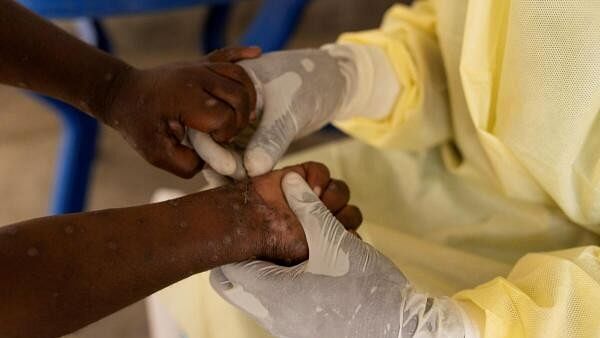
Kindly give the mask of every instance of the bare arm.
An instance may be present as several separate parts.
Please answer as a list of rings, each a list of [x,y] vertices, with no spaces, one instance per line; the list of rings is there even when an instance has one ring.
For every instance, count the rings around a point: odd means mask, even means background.
[[[56,26],[31,12],[12,0],[0,0],[0,83],[29,89],[64,101],[92,115],[120,132],[127,141],[150,163],[182,177],[189,178],[202,168],[203,162],[193,150],[181,145],[185,126],[209,134],[218,142],[227,142],[248,124],[255,106],[255,92],[251,81],[243,70],[233,62],[258,56],[261,50],[257,48],[232,48],[216,51],[195,62],[166,64],[152,69],[137,69],[114,57],[82,42]]]
[[[53,337],[68,333],[109,314],[181,279],[216,266],[249,258],[258,254],[259,231],[247,207],[241,207],[235,212],[221,212],[224,207],[232,203],[243,206],[243,193],[238,185],[205,192],[168,202],[142,206],[36,219],[4,227],[0,231],[0,324],[1,337]],[[245,238],[240,237],[239,232],[244,233]]]
[[[315,186],[321,187],[324,202],[336,211],[350,228],[355,228],[360,222],[360,214],[356,208],[346,206],[349,197],[347,188],[343,183],[330,179],[326,168],[321,165],[307,164],[278,171],[246,181],[166,202],[141,206],[35,219],[0,228],[0,337],[55,337],[74,331],[179,280],[214,267],[257,257],[273,261],[296,262],[307,257],[307,248],[303,231],[284,200],[280,187],[281,178],[286,171],[295,170],[304,176]]]
[[[88,45],[52,24],[39,17],[12,0],[0,0],[0,82],[10,85],[30,89],[60,99],[101,118],[109,99],[109,90],[114,81],[122,74],[131,67],[125,63],[99,50]]]

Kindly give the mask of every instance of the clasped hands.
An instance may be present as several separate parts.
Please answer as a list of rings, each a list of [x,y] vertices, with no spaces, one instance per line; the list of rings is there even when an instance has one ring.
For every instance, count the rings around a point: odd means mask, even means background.
[[[114,95],[108,120],[150,163],[184,177],[191,177],[206,163],[220,174],[236,179],[233,190],[243,194],[248,214],[246,229],[251,229],[247,243],[237,250],[237,263],[216,267],[211,274],[211,285],[224,299],[253,317],[275,336],[296,337],[363,337],[434,336],[442,330],[450,336],[464,337],[462,312],[452,300],[442,297],[430,297],[416,291],[404,275],[391,261],[353,234],[363,220],[359,209],[349,204],[349,189],[344,182],[333,179],[324,165],[313,162],[271,171],[293,140],[317,130],[341,116],[348,117],[347,107],[357,107],[352,90],[356,69],[344,56],[352,53],[343,46],[337,46],[335,52],[319,49],[271,53],[261,57],[258,48],[218,50],[198,64],[185,64],[165,70],[142,71],[123,80],[121,94]],[[131,98],[126,87],[149,86],[150,90],[134,90],[130,92],[157,93],[155,97]],[[126,116],[125,111],[138,112],[137,116]],[[186,140],[193,144],[193,150],[184,145]]]

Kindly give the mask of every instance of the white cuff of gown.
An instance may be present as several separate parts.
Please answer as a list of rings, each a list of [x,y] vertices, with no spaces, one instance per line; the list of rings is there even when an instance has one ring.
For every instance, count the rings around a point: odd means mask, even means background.
[[[335,115],[334,120],[343,120],[358,116],[378,120],[385,118],[390,114],[402,90],[395,71],[386,54],[379,47],[347,43],[340,44],[328,44],[321,48],[340,61],[340,66],[345,77],[347,86],[342,104]]]
[[[480,329],[479,327],[469,314],[468,309],[462,306],[467,306],[463,303],[456,302],[455,300],[451,300],[453,304],[458,310],[462,318],[463,323],[465,332],[464,338],[481,338]]]

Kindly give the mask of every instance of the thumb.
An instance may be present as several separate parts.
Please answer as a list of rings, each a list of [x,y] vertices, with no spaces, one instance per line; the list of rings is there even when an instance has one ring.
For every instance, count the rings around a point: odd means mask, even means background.
[[[266,320],[269,316],[269,312],[263,303],[266,301],[265,296],[271,294],[272,290],[277,287],[281,287],[285,280],[289,280],[295,275],[294,271],[300,271],[300,266],[292,268],[281,267],[274,264],[262,261],[248,261],[246,262],[236,263],[223,266],[212,270],[210,276],[210,282],[212,287],[220,296],[233,305],[251,314],[260,320]]]
[[[231,304],[242,310],[247,312],[258,318],[268,317],[268,311],[258,298],[254,294],[247,292],[244,288],[244,286],[236,282],[232,282],[225,274],[223,271],[223,267],[219,267],[212,270],[210,274],[210,284],[220,297],[221,297]]]
[[[262,52],[261,47],[253,46],[248,47],[232,47],[219,49],[208,54],[205,58],[210,62],[237,62],[241,60],[255,58],[260,56]]]
[[[213,140],[210,135],[192,129],[188,129],[189,134],[188,137],[198,155],[214,170],[218,173],[225,176],[232,177],[233,179],[240,180],[246,178],[246,172],[243,166],[241,155],[234,151],[226,148],[220,145]]]
[[[344,275],[349,272],[350,264],[349,256],[342,246],[344,239],[348,236],[352,236],[318,198],[309,186],[300,175],[294,172],[290,172],[282,179],[282,187],[288,204],[299,220],[305,232],[309,249],[309,259],[304,272],[335,277]]]
[[[286,111],[284,115],[277,117],[274,112],[265,107],[260,122],[249,143],[244,154],[244,164],[249,176],[253,177],[264,174],[272,170],[280,159],[284,154],[298,133],[298,123],[290,112]]]
[[[252,79],[256,89],[257,111],[261,111],[258,125],[244,153],[244,164],[249,176],[253,177],[264,174],[272,170],[279,160],[284,154],[303,126],[305,121],[299,120],[298,116],[293,113],[293,99],[303,83],[298,74],[290,72],[266,83],[259,79],[253,68],[240,63]]]

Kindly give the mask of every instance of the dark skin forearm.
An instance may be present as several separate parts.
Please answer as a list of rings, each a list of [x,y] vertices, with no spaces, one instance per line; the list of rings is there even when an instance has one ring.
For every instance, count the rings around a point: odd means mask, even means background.
[[[152,69],[138,69],[81,41],[11,0],[0,0],[0,83],[24,88],[59,99],[88,113],[115,129],[151,164],[184,178],[191,178],[202,168],[203,162],[193,150],[181,144],[187,127],[209,134],[218,142],[229,142],[255,118],[256,93],[252,82],[244,70],[234,62],[260,56],[260,48],[227,48],[213,52],[196,61],[166,64]]]
[[[110,88],[124,71],[130,68],[127,64],[99,50],[88,45],[34,14],[12,0],[0,0],[0,79],[0,83],[26,88],[64,101],[86,112],[97,115],[104,111],[111,99]]]
[[[221,265],[248,259],[259,254],[264,223],[253,210],[262,203],[254,194],[247,194],[247,183],[240,183],[166,202],[135,207],[42,218],[0,228],[0,330],[2,337],[55,337],[71,332],[122,308],[190,275]]]
[[[296,264],[307,258],[308,250],[305,235],[297,219],[288,206],[281,189],[281,178],[292,170],[304,177],[310,186],[319,191],[322,201],[350,231],[359,227],[362,218],[358,209],[348,205],[349,191],[343,182],[331,179],[326,166],[310,162],[279,170],[241,182],[162,203],[126,208],[42,218],[0,227],[0,338],[18,338],[57,337],[78,329],[188,276],[222,265],[255,258],[288,264]]]

